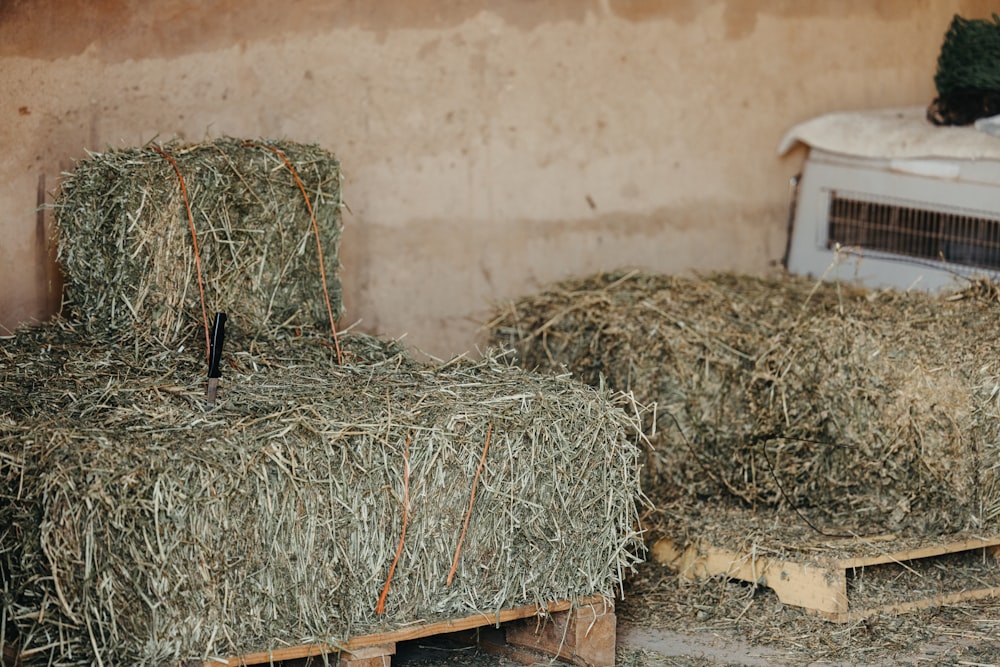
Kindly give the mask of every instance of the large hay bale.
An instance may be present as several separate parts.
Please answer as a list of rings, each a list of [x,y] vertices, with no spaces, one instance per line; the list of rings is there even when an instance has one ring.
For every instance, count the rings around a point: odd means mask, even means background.
[[[426,366],[366,337],[344,336],[345,364],[338,365],[333,351],[317,332],[304,331],[302,338],[280,337],[229,352],[217,409],[205,410],[202,359],[193,348],[147,355],[139,349],[93,342],[82,326],[61,321],[0,341],[0,567],[3,575],[2,618],[7,641],[19,643],[27,664],[162,664],[320,641],[337,643],[357,635],[555,599],[613,593],[642,550],[637,524],[639,416],[633,403],[566,378],[531,374],[488,354],[482,361]],[[478,484],[454,582],[446,583],[477,474]],[[408,524],[382,615],[375,610],[403,530],[404,513]]]
[[[63,182],[54,210],[60,234],[59,259],[66,274],[66,297],[70,317],[84,321],[97,336],[106,330],[126,330],[146,342],[172,349],[202,335],[202,308],[196,259],[200,262],[207,312],[227,312],[232,336],[271,335],[277,327],[329,322],[316,240],[318,230],[332,312],[336,318],[342,309],[338,276],[341,202],[339,163],[320,147],[283,141],[253,142],[223,138],[198,145],[169,144],[161,148],[175,161],[184,182],[195,229],[194,239],[179,177],[170,161],[153,146],[113,150],[81,160]],[[298,175],[309,198],[308,204],[294,176]],[[281,154],[292,164],[295,174],[284,164]],[[314,211],[316,230],[308,206]]]
[[[492,342],[516,347],[521,364],[531,369],[569,371],[591,384],[605,378],[612,387],[632,390],[640,402],[657,404],[657,429],[646,492],[656,502],[667,504],[679,498],[735,499],[752,506],[799,510],[800,516],[829,532],[942,532],[1000,524],[1000,409],[996,401],[1000,377],[1000,342],[989,334],[1000,317],[996,287],[980,283],[952,297],[886,291],[876,292],[785,276],[774,278],[721,275],[690,279],[637,273],[600,275],[566,282],[502,307],[490,325]]]

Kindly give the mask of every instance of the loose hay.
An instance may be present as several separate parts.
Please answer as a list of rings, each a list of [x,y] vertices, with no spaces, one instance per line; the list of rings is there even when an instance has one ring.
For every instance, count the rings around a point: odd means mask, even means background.
[[[918,293],[870,292],[840,284],[821,284],[788,276],[774,279],[727,275],[690,279],[634,273],[607,274],[564,282],[542,293],[504,306],[489,325],[493,342],[515,347],[525,368],[569,370],[590,384],[605,378],[612,387],[633,390],[639,402],[657,404],[657,428],[646,491],[654,501],[668,503],[678,497],[736,499],[748,505],[797,510],[799,519],[827,532],[863,533],[900,531],[923,534],[996,526],[1000,517],[1000,345],[993,334],[1000,319],[997,287],[980,282],[949,298]]]
[[[109,339],[97,345],[82,327],[61,321],[0,341],[0,565],[3,569],[3,620],[6,641],[17,642],[29,664],[159,664],[321,641],[335,644],[353,636],[426,621],[592,594],[612,595],[642,551],[637,526],[639,410],[632,401],[561,377],[530,374],[489,353],[482,361],[425,366],[366,336],[344,336],[347,363],[338,366],[329,344],[305,330],[301,338],[280,337],[228,352],[217,410],[205,411],[201,354],[190,350],[146,355]],[[409,440],[409,524],[383,616],[374,612],[402,528],[403,448]],[[489,426],[493,437],[477,490],[454,584],[445,585]]]
[[[316,241],[309,209],[292,173],[269,147],[286,155],[307,190],[319,232],[333,314],[337,317],[342,309],[338,271],[341,195],[339,162],[317,146],[274,140],[253,145],[241,140],[224,138],[198,145],[169,144],[162,149],[175,160],[185,182],[197,235],[207,311],[228,313],[231,336],[267,336],[280,326],[301,326],[327,321]],[[99,336],[104,329],[129,330],[144,341],[171,349],[201,335],[202,313],[193,239],[179,179],[171,163],[152,146],[109,151],[81,160],[65,180],[54,208],[60,236],[59,259],[66,273],[67,304],[70,317],[84,322]]]
[[[638,626],[667,640],[679,634],[684,639],[704,637],[710,646],[725,652],[726,647],[742,649],[729,659],[709,648],[705,653],[715,657],[704,664],[716,665],[738,660],[750,663],[754,654],[779,652],[785,655],[759,660],[760,664],[810,665],[821,664],[856,665],[920,665],[995,664],[1000,653],[1000,617],[995,600],[973,601],[905,614],[877,614],[846,624],[834,624],[781,603],[769,588],[727,579],[692,583],[653,561],[639,565],[639,573],[628,580],[624,601],[615,606],[620,624]],[[702,664],[670,656],[665,664],[675,665]],[[664,664],[663,658],[658,662],[642,662],[637,664]],[[748,645],[755,649],[749,656]]]

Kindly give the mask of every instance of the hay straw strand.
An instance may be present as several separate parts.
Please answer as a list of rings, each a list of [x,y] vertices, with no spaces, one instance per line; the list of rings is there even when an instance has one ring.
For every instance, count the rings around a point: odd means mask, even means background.
[[[394,573],[402,553],[408,524],[409,506],[409,487],[410,477],[409,452],[411,439],[408,435],[404,446],[403,459],[404,478],[402,508],[402,528],[394,557],[389,569],[384,586],[378,600],[375,611],[380,615],[385,614],[385,606]]]
[[[493,426],[491,421],[488,426],[483,451],[473,480],[468,507],[465,516],[463,525],[455,551],[450,571],[446,582],[446,586],[450,587],[456,572],[459,560],[461,550],[466,534],[474,503],[478,483],[488,452]]]
[[[177,163],[171,155],[158,145],[152,143],[151,147],[169,161],[177,175],[189,223],[194,254],[204,327],[206,347],[206,360],[209,361],[211,357],[211,351],[210,334],[200,253],[194,220],[185,180]]]
[[[326,307],[337,356],[338,364],[343,364],[343,357],[328,289],[323,257],[323,252],[319,229],[312,205],[304,185],[292,163],[280,149],[269,145],[249,141],[244,144],[251,147],[262,147],[275,153],[283,162],[291,174],[301,192],[310,216],[316,243],[319,269]]]

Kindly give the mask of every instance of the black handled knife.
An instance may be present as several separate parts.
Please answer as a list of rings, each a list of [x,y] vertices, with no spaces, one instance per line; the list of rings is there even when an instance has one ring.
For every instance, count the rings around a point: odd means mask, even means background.
[[[225,313],[220,312],[215,314],[214,326],[210,342],[209,357],[208,384],[206,399],[209,406],[213,408],[216,399],[221,371],[220,366],[225,335],[225,324],[227,317]]]

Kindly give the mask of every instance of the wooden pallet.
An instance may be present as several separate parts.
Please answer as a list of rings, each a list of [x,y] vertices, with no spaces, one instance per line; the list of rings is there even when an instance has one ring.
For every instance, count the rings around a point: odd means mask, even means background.
[[[181,667],[229,667],[254,665],[331,654],[338,657],[333,663],[339,667],[390,667],[397,643],[488,626],[505,625],[507,645],[524,647],[584,667],[613,667],[616,632],[616,621],[613,604],[609,599],[597,595],[572,602],[565,600],[550,603],[543,607],[532,605],[503,610],[498,613],[482,613],[458,619],[416,625],[392,631],[355,637],[339,646],[316,644],[299,646],[186,665]]]
[[[491,635],[486,650],[497,652],[507,651],[514,660],[532,656],[523,650],[540,653],[583,667],[613,667],[615,656],[616,622],[613,601],[600,595],[574,601],[560,600],[543,606],[531,605],[502,610],[498,613],[483,613],[452,620],[419,624],[391,631],[355,637],[341,645],[317,644],[286,647],[232,657],[182,663],[180,667],[239,667],[285,661],[298,661],[299,665],[309,663],[306,659],[327,654],[331,664],[340,667],[389,667],[399,642],[487,627],[502,626],[506,636],[498,641],[495,633]],[[17,651],[7,645],[3,645],[3,667],[14,667],[19,664]],[[315,665],[324,664],[319,660],[310,662]]]
[[[851,552],[853,546],[864,555],[814,556],[823,549],[808,548],[797,554],[784,549],[782,555],[771,555],[754,547],[732,549],[697,540],[683,547],[666,537],[657,541],[651,549],[654,560],[670,567],[689,580],[721,576],[766,586],[772,589],[782,603],[803,608],[809,612],[835,622],[845,622],[877,613],[902,613],[913,610],[996,596],[1000,598],[1000,535],[991,537],[962,537],[936,544],[916,547],[894,548],[897,539],[893,536],[869,538],[835,541],[837,553]],[[939,593],[868,607],[851,604],[848,582],[867,569],[889,566],[900,568],[903,580],[911,574],[917,578],[915,563],[971,551],[994,560],[996,567],[991,568],[996,574],[993,582],[946,593]]]

